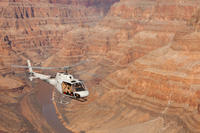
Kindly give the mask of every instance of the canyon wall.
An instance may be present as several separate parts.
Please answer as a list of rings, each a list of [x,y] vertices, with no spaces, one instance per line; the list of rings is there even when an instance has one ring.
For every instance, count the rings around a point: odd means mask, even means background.
[[[0,3],[0,71],[0,83],[1,81],[0,90],[1,95],[0,98],[0,107],[1,105],[0,113],[1,117],[0,128],[0,132],[55,132],[53,128],[52,128],[41,114],[41,109],[38,104],[35,96],[36,90],[26,79],[26,71],[22,69],[16,69],[11,67],[12,64],[26,65],[26,60],[30,59],[33,65],[40,65],[40,63],[60,50],[65,44],[61,43],[67,33],[80,27],[92,27],[99,22],[108,10],[110,5],[115,1],[113,0],[109,1],[106,5],[105,1],[100,1],[101,6],[96,5],[96,1],[83,1],[79,2],[79,0],[67,1],[36,0],[35,0],[1,0]]]
[[[88,58],[92,61],[75,70],[85,72],[77,75],[86,81],[88,87],[91,92],[87,103],[74,102],[66,107],[59,110],[64,114],[63,117],[67,117],[70,122],[69,127],[76,131],[101,132],[114,132],[120,130],[126,132],[130,132],[140,130],[140,132],[147,132],[143,128],[153,122],[153,127],[149,127],[149,132],[200,132],[200,121],[199,106],[200,102],[199,83],[199,65],[198,61],[199,55],[199,42],[198,21],[199,7],[197,1],[172,1],[128,0],[123,0],[114,4],[101,22],[93,28],[81,28],[78,30],[74,30],[66,35],[65,45],[65,49],[48,59],[45,65],[50,65],[50,62],[60,61],[56,57],[63,60],[63,64],[67,63],[71,58],[71,62]],[[155,124],[161,118],[161,124]],[[63,59],[69,59],[66,63]]]
[[[1,54],[0,61],[1,67],[0,71],[5,84],[12,81],[9,80],[17,77],[12,74],[13,70],[8,67],[11,64],[25,63],[24,60],[28,58],[36,65],[51,66],[63,66],[76,63],[82,60],[87,60],[82,65],[78,66],[71,70],[72,74],[79,78],[84,80],[90,92],[90,95],[86,102],[82,102],[73,100],[66,106],[61,106],[57,105],[61,120],[68,120],[66,127],[78,132],[84,131],[93,133],[96,132],[136,132],[141,133],[146,132],[153,133],[158,132],[169,133],[173,132],[178,133],[196,133],[200,132],[200,113],[198,109],[200,108],[199,71],[199,19],[199,2],[191,0],[171,0],[167,1],[161,0],[122,0],[118,1],[92,0],[81,1],[47,0],[30,1],[13,0],[13,2],[6,2],[1,1],[0,17],[2,21],[0,23],[1,31],[0,35],[1,41],[0,50]],[[15,127],[9,127],[2,124],[10,125],[5,122],[0,125],[2,131],[19,131],[21,125],[28,121],[23,130],[27,131],[35,129],[40,132],[49,131],[53,131],[45,121],[38,124],[36,122],[40,115],[36,113],[36,117],[31,114],[33,107],[29,109],[27,105],[22,111],[23,115],[13,111],[7,103],[3,103],[0,111],[5,115],[5,110],[11,110],[13,115],[18,114],[18,117],[9,117],[9,120],[17,120],[20,124]],[[25,84],[22,79],[17,78],[18,82],[10,88],[8,84],[2,85],[1,88],[11,89],[19,87]],[[4,92],[1,101],[6,97],[13,101],[13,97],[20,97],[21,94],[12,94]],[[21,104],[29,105],[31,100],[23,100]],[[25,93],[30,93],[32,86],[28,86]],[[20,101],[15,101],[16,105]],[[4,115],[6,120],[8,116]],[[27,114],[24,110],[28,110]]]
[[[93,26],[105,15],[106,9],[113,1],[108,2],[108,6],[104,8],[102,5],[99,10],[95,5],[95,2],[87,1],[83,1],[80,3],[75,0],[71,2],[66,0],[64,4],[63,1],[55,1],[55,3],[50,1],[27,1],[16,0],[12,1],[0,1],[0,19],[1,17],[0,27],[1,31],[0,36],[1,43],[0,50],[6,55],[0,55],[5,57],[0,59],[5,61],[5,58],[8,58],[7,63],[9,59],[12,64],[15,59],[10,59],[11,56],[7,57],[7,54],[11,54],[18,57],[22,56],[21,61],[24,55],[28,58],[34,58],[30,53],[36,53],[33,55],[39,55],[43,57],[47,57],[56,51],[56,48],[60,48],[59,44],[62,39],[63,41],[64,34],[83,25],[88,26]]]

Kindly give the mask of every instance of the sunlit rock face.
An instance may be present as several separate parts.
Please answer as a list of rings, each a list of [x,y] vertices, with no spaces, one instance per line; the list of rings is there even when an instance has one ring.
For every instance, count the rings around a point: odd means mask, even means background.
[[[2,20],[0,26],[2,28],[0,36],[1,40],[0,51],[6,58],[0,57],[1,66],[5,67],[12,63],[22,62],[29,57],[34,63],[45,66],[63,66],[76,63],[82,60],[86,60],[86,62],[70,71],[77,77],[84,80],[90,92],[87,102],[73,101],[65,107],[58,106],[59,111],[62,115],[63,120],[68,120],[67,126],[74,131],[98,132],[115,132],[161,133],[159,132],[169,133],[200,132],[200,110],[197,108],[200,107],[199,72],[199,44],[200,40],[199,25],[199,2],[187,0],[172,0],[168,1],[162,0],[124,0],[116,1],[112,0],[108,1],[102,0],[87,0],[81,1],[75,0],[67,1],[61,0],[37,1],[24,1],[23,4],[20,0],[11,2],[1,2],[2,4],[0,15]],[[9,129],[2,129],[8,132]]]
[[[142,128],[149,124],[158,120],[158,117],[162,117],[163,123],[156,124],[147,131],[152,132],[200,132],[200,116],[198,107],[200,103],[199,81],[199,42],[198,21],[199,11],[198,2],[194,1],[169,1],[133,0],[122,0],[113,5],[108,13],[100,23],[92,28],[83,27],[72,31],[67,34],[62,44],[66,44],[61,51],[47,60],[45,65],[50,65],[50,62],[57,62],[61,59],[65,62],[83,60],[88,58],[92,61],[76,70],[77,71],[86,70],[86,72],[78,76],[86,80],[91,94],[88,99],[87,103],[74,102],[66,108],[60,110],[71,122],[69,126],[77,131],[102,132],[115,132],[119,130],[126,132],[130,132],[134,130],[145,132]],[[74,113],[79,117],[73,118]],[[141,115],[140,119],[135,117]],[[73,114],[69,112],[73,110]]]
[[[109,7],[114,1],[111,1],[107,3],[102,2],[101,6],[97,6],[97,3],[90,1],[86,1],[81,3],[77,1],[68,2],[44,0],[5,0],[0,2],[0,84],[0,122],[0,132],[51,132],[55,132],[43,117],[35,96],[33,92],[37,91],[30,86],[32,85],[27,84],[25,74],[26,70],[11,68],[12,64],[26,65],[26,60],[30,59],[33,65],[40,65],[41,62],[47,59],[58,51],[61,50],[64,45],[63,40],[68,32],[83,26],[88,27],[92,27],[96,25],[108,11]],[[19,90],[23,87],[23,91]],[[23,74],[20,77],[19,74]]]
[[[0,30],[1,28],[0,37],[1,43],[0,50],[4,53],[9,53],[15,55],[20,55],[28,50],[33,51],[36,55],[41,54],[39,55],[43,57],[47,57],[55,51],[56,48],[60,48],[61,41],[66,33],[83,25],[90,26],[94,26],[105,14],[108,10],[112,3],[115,2],[114,0],[110,1],[82,1],[80,2],[76,0],[70,1],[50,1],[46,0],[40,1],[41,0],[36,1],[26,0],[27,1],[17,0],[6,2],[1,2],[0,13],[1,22],[0,23]],[[44,47],[54,48],[53,52],[44,50]],[[27,57],[31,56],[27,51]]]

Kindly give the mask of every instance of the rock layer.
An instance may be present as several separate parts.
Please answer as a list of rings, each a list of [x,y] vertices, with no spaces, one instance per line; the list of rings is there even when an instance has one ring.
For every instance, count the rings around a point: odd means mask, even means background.
[[[63,40],[64,34],[70,31],[75,28],[77,28],[84,25],[88,26],[92,26],[96,23],[102,18],[104,14],[101,10],[97,10],[97,8],[92,4],[86,7],[87,3],[90,3],[90,1],[86,1],[82,2],[82,4],[76,1],[72,1],[75,3],[62,3],[62,0],[55,3],[47,1],[24,1],[18,0],[20,1],[9,1],[1,2],[0,11],[1,9],[0,16],[1,20],[0,25],[1,32],[0,33],[0,38],[1,44],[0,49],[3,57],[3,53],[8,54],[8,53],[13,55],[24,56],[31,58],[34,58],[28,54],[32,52],[36,55],[40,54],[40,55],[48,57],[50,54],[54,53],[56,48],[60,48],[59,45],[61,40]],[[24,53],[25,49],[30,52]],[[113,1],[108,2],[111,4]],[[102,10],[105,9],[101,6]],[[5,60],[6,57],[1,59]],[[9,61],[5,62],[8,63]]]
[[[89,1],[83,1],[80,4],[77,0],[67,3],[62,3],[62,1],[40,0],[35,1],[29,0],[7,0],[3,1],[0,1],[0,63],[0,80],[1,84],[0,87],[1,91],[0,102],[1,109],[0,110],[1,119],[0,128],[0,132],[55,132],[48,124],[44,117],[41,115],[40,108],[32,92],[37,91],[25,79],[25,75],[26,71],[18,69],[11,68],[11,64],[17,64],[26,65],[25,60],[30,59],[34,65],[40,65],[41,62],[61,49],[64,44],[61,44],[65,34],[70,31],[79,27],[90,27],[95,25],[105,14],[109,8],[109,5],[115,2],[112,0],[108,2],[108,6],[104,7],[106,1],[102,2],[102,6],[97,7],[95,2]]]
[[[63,66],[88,59],[85,63],[71,70],[74,75],[81,79],[84,79],[90,92],[87,102],[73,101],[66,107],[58,106],[59,112],[62,116],[63,120],[68,119],[70,129],[78,132],[82,131],[91,132],[148,132],[162,132],[169,133],[173,132],[177,133],[181,132],[200,132],[200,116],[198,108],[200,103],[199,76],[199,46],[198,48],[199,36],[198,28],[199,22],[199,2],[186,0],[185,1],[177,0],[163,1],[165,0],[122,0],[112,5],[106,16],[96,25],[84,25],[83,23],[88,21],[89,17],[78,26],[73,26],[68,24],[70,16],[81,18],[87,16],[103,14],[108,8],[100,9],[93,8],[99,2],[105,1],[88,1],[84,3],[73,0],[67,2],[78,9],[74,11],[74,8],[69,8],[62,3],[66,1],[51,0],[50,3],[40,1],[40,5],[29,1],[28,4],[22,5],[26,8],[15,8],[16,4],[18,7],[22,2],[12,2],[10,10],[14,10],[15,14],[9,14],[3,15],[5,20],[9,20],[14,17],[16,23],[6,21],[2,24],[5,29],[8,25],[17,29],[16,24],[19,20],[17,33],[8,31],[15,34],[2,34],[2,40],[3,42],[1,46],[6,46],[1,48],[3,56],[14,55],[25,48],[37,48],[37,52],[32,50],[25,52],[20,56],[22,61],[27,58],[31,58],[34,62],[40,62],[44,66]],[[56,47],[58,52],[45,50],[42,46],[50,46],[55,49]],[[3,65],[9,61],[1,58]],[[17,37],[18,33],[25,35]],[[111,0],[108,4],[115,2]],[[33,122],[30,118],[29,121]]]
[[[65,58],[73,56],[71,61],[83,59],[87,57],[96,61],[92,62],[77,70],[86,70],[87,72],[78,76],[86,80],[92,95],[88,98],[88,103],[83,103],[74,102],[66,108],[60,110],[71,122],[70,127],[78,131],[82,130],[92,132],[113,132],[119,129],[129,132],[134,126],[137,123],[154,120],[158,117],[162,117],[164,122],[161,126],[157,126],[157,130],[151,132],[200,132],[199,124],[200,120],[200,116],[198,111],[199,99],[198,56],[199,52],[198,47],[199,32],[195,32],[195,24],[190,24],[192,19],[196,16],[199,8],[196,2],[192,1],[173,1],[167,2],[163,1],[137,0],[122,0],[112,6],[107,16],[103,19],[99,25],[89,29],[82,29],[74,30],[65,36],[71,40],[64,41],[68,45],[58,54],[50,59],[55,61],[57,57]],[[140,114],[134,115],[136,108],[143,114],[140,118],[134,118]],[[176,123],[178,128],[174,127],[169,123]],[[69,49],[71,49],[70,53],[65,52]],[[74,114],[80,117],[73,118]],[[130,125],[126,128],[122,128],[126,125]],[[125,118],[130,115],[129,119]],[[73,110],[73,114],[69,112]]]

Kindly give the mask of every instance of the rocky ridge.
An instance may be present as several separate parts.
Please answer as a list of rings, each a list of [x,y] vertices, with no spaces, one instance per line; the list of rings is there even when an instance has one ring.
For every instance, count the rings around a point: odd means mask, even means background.
[[[56,54],[56,57],[61,57],[65,59],[72,56],[74,60],[80,60],[85,58],[89,58],[96,61],[92,62],[77,70],[86,70],[85,74],[79,74],[80,78],[86,79],[91,95],[88,99],[88,103],[83,103],[75,102],[71,104],[66,108],[60,110],[71,122],[69,126],[78,131],[82,130],[90,132],[111,132],[118,129],[123,129],[124,125],[129,125],[125,131],[130,133],[136,123],[143,123],[162,117],[163,123],[157,132],[200,132],[199,124],[200,122],[200,117],[198,108],[199,104],[199,85],[198,60],[199,56],[198,43],[199,34],[196,30],[196,25],[191,23],[192,19],[198,20],[198,5],[195,1],[173,1],[167,2],[163,1],[137,0],[123,0],[114,4],[106,17],[102,20],[100,24],[88,30],[84,28],[75,30],[66,35],[71,41],[67,40],[65,48],[60,52]],[[134,115],[137,109],[145,117],[134,118],[140,114]],[[47,64],[56,61],[55,57],[50,57]],[[79,117],[73,118],[74,113]],[[125,116],[130,116],[128,120]],[[68,49],[72,50],[68,53]],[[175,124],[178,128],[173,126]]]
[[[0,80],[1,84],[0,87],[1,91],[0,102],[1,109],[0,110],[1,117],[0,132],[56,132],[49,125],[42,115],[40,108],[35,100],[35,96],[36,91],[31,84],[25,80],[26,71],[17,69],[9,67],[13,64],[18,64],[25,65],[25,60],[30,59],[34,65],[41,65],[39,64],[53,54],[61,49],[64,44],[59,43],[63,40],[65,34],[70,31],[79,27],[90,27],[95,25],[104,15],[107,10],[100,6],[99,9],[93,4],[86,6],[89,1],[81,2],[75,1],[67,3],[62,3],[62,1],[56,1],[56,3],[46,0],[39,1],[23,0],[5,0],[0,2],[0,42]],[[13,124],[14,122],[18,124]]]
[[[58,47],[58,52],[51,56],[51,52],[45,51],[41,53],[48,53],[47,57],[40,60],[38,52],[27,52],[23,58],[30,58],[35,62],[46,60],[41,64],[44,66],[62,66],[68,64],[72,64],[83,60],[90,59],[87,63],[81,65],[75,68],[73,74],[79,78],[84,79],[90,92],[87,102],[72,101],[66,108],[58,106],[61,116],[65,121],[66,117],[69,121],[68,127],[78,132],[82,131],[91,132],[133,132],[160,132],[169,133],[173,132],[177,133],[192,132],[196,133],[200,132],[199,124],[200,122],[200,116],[198,108],[200,96],[199,87],[199,62],[198,64],[199,52],[198,48],[199,36],[198,28],[199,22],[199,5],[198,1],[180,0],[167,1],[161,0],[122,0],[113,5],[106,16],[99,23],[92,27],[83,25],[79,27],[71,28],[73,26],[59,25],[55,18],[59,18],[58,21],[65,16],[53,16],[52,26],[49,26],[50,20],[47,20],[46,26],[38,26],[34,31],[40,29],[45,36],[44,28],[46,30],[50,27],[50,34],[55,32],[61,36],[58,41],[49,43],[41,42],[41,46],[52,46],[52,48]],[[24,50],[18,44],[16,50],[9,45],[13,41],[8,37],[3,36],[4,43],[1,44],[8,46],[4,51],[4,55],[8,55],[13,49],[15,52],[19,49]],[[43,7],[50,6],[54,6],[65,1],[55,1],[46,2]],[[37,42],[38,38],[33,38],[36,43],[35,47],[40,47],[40,42]],[[73,6],[80,6],[81,3],[70,1]],[[73,12],[73,17],[81,12]],[[30,47],[35,45],[29,45],[24,45],[24,47]],[[38,12],[46,9],[38,9]],[[45,17],[48,11],[44,12]],[[7,128],[2,131],[9,131]],[[53,13],[57,14],[54,9]],[[23,29],[22,25],[19,29]]]
[[[75,4],[71,3],[67,4],[68,3],[62,3],[62,1],[58,1],[55,3],[47,1],[17,1],[1,1],[0,12],[1,23],[0,24],[1,33],[0,34],[1,45],[0,48],[1,52],[6,54],[0,56],[6,56],[9,54],[21,56],[21,61],[24,56],[31,58],[34,58],[28,53],[35,53],[34,56],[39,54],[47,58],[48,56],[56,51],[56,48],[60,48],[59,44],[62,39],[63,41],[64,34],[72,30],[73,29],[83,25],[87,26],[91,26],[98,22],[104,15],[103,11],[98,10],[90,5],[87,7],[82,5],[88,3],[88,1],[84,1],[81,5],[79,2],[74,1]],[[12,56],[1,58],[1,60],[5,60],[5,58],[9,58]],[[30,52],[24,52],[25,50]],[[8,63],[10,61],[5,61]]]

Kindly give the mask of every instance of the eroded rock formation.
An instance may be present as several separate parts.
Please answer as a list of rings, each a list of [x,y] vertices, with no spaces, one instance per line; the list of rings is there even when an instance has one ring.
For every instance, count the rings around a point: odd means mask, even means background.
[[[108,6],[104,8],[103,5],[107,5],[103,1],[101,6],[97,7],[95,2],[83,1],[80,3],[76,0],[70,1],[66,3],[59,1],[39,0],[35,1],[31,0],[6,0],[4,1],[0,1],[0,63],[0,80],[1,84],[0,87],[1,91],[0,104],[1,108],[0,110],[1,118],[0,127],[0,132],[55,132],[52,128],[41,114],[40,108],[34,95],[35,91],[25,80],[26,71],[22,70],[11,68],[11,64],[18,64],[25,65],[25,60],[30,59],[36,66],[35,62],[39,64],[53,54],[61,49],[65,44],[61,43],[66,33],[72,30],[82,26],[88,27],[93,26],[105,15],[113,1],[108,2]]]
[[[113,5],[105,18],[101,22],[101,23],[93,28],[74,30],[65,36],[72,41],[66,40],[67,47],[50,60],[56,60],[56,57],[69,58],[73,55],[74,59],[79,60],[86,57],[95,60],[95,61],[84,66],[87,72],[79,76],[87,81],[89,89],[91,93],[87,103],[83,103],[75,102],[71,104],[66,108],[60,110],[71,122],[69,126],[76,131],[103,132],[110,132],[120,130],[131,133],[134,129],[142,131],[142,124],[136,129],[135,124],[138,123],[157,121],[158,117],[162,117],[163,124],[159,125],[156,124],[152,127],[158,129],[150,132],[200,132],[200,115],[198,111],[198,107],[200,103],[199,94],[199,78],[198,67],[199,49],[198,51],[199,34],[196,29],[199,8],[196,2],[192,1],[169,1],[171,2],[145,0],[141,1],[122,0]],[[141,118],[135,118],[138,110],[141,114]],[[195,24],[190,23],[194,21],[190,21],[196,17]],[[71,48],[71,52],[65,52]],[[73,118],[74,114],[78,117]]]
[[[63,1],[50,2],[46,0],[47,1],[24,1],[18,0],[20,1],[15,1],[1,2],[0,11],[0,19],[1,17],[0,27],[1,31],[0,36],[1,43],[0,50],[5,54],[12,51],[10,54],[21,56],[23,53],[28,57],[32,58],[29,53],[34,53],[43,57],[48,57],[53,52],[49,52],[53,47],[54,53],[56,48],[60,48],[59,45],[61,40],[63,40],[64,34],[72,30],[84,25],[88,26],[95,25],[104,15],[106,11],[100,11],[105,9],[101,5],[102,10],[97,10],[97,7],[95,6],[95,2],[83,1],[80,4],[77,0],[68,3],[66,0],[64,4]],[[115,1],[110,1],[107,6],[108,7]],[[48,48],[46,49],[51,49],[48,51],[44,50],[44,46]],[[2,58],[3,61],[6,58]],[[26,48],[26,52],[24,52]]]
[[[200,113],[198,109],[200,105],[199,74],[199,43],[200,39],[199,28],[199,2],[186,0],[172,0],[168,1],[160,0],[122,0],[113,4],[111,8],[106,8],[98,7],[99,3],[111,5],[114,1],[86,1],[87,2],[72,0],[70,1],[54,0],[42,2],[38,4],[26,0],[26,4],[20,2],[10,2],[11,11],[16,13],[3,15],[2,19],[9,20],[12,18],[15,21],[2,21],[2,25],[5,29],[11,26],[14,30],[6,30],[2,36],[2,45],[1,51],[5,56],[14,55],[25,48],[37,48],[37,51],[33,52],[27,51],[20,56],[22,61],[28,57],[35,62],[45,61],[40,65],[47,66],[63,66],[67,64],[72,64],[84,60],[89,59],[89,61],[75,68],[72,72],[75,76],[84,80],[90,92],[87,102],[73,101],[65,107],[57,106],[61,119],[69,121],[65,126],[77,132],[84,131],[93,133],[96,132],[136,132],[141,133],[146,132],[153,133],[158,132],[169,133],[173,132],[177,133],[192,132],[196,133],[200,132]],[[89,21],[89,16],[103,16],[108,9],[110,9],[104,18],[95,25],[90,25],[80,24],[80,26],[72,26],[68,19],[72,17],[78,18],[88,18],[82,22]],[[23,112],[34,127],[38,127],[34,120],[30,119],[31,113],[27,113]],[[59,48],[55,51],[47,51],[41,47],[48,46]],[[67,8],[69,4],[79,9]],[[23,101],[27,106],[30,101],[25,100]],[[22,8],[14,8],[22,4]],[[9,61],[2,61],[3,65],[7,62]],[[45,53],[46,57],[40,58]],[[3,131],[9,131],[9,129],[3,129]],[[43,131],[39,127],[38,131]],[[44,124],[49,130],[48,125]],[[4,34],[9,31],[10,34]],[[0,58],[2,60],[6,58]]]

